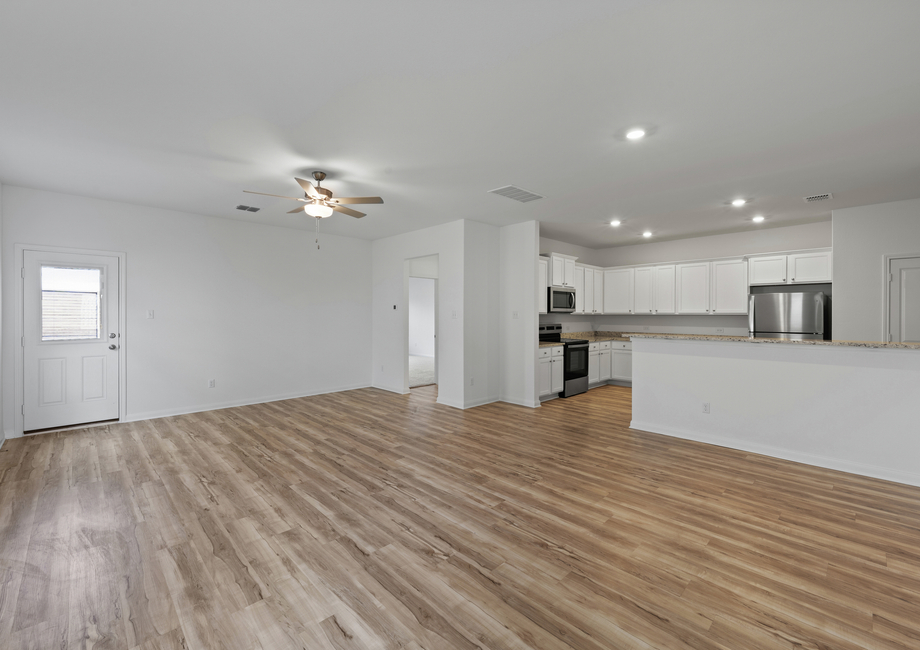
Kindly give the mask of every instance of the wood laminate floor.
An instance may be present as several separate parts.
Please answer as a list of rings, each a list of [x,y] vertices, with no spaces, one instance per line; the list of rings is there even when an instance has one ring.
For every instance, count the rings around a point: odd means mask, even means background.
[[[611,648],[844,649],[920,647],[920,489],[630,430],[630,389],[610,386],[533,410],[500,403],[462,411],[434,404],[434,387],[403,396],[371,389],[11,440],[0,450],[0,648],[45,650],[54,648],[233,649],[606,649]]]

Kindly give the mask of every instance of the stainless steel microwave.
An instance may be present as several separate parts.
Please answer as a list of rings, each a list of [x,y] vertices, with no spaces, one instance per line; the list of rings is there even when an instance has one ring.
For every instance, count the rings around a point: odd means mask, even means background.
[[[572,287],[560,287],[550,286],[548,289],[548,298],[547,302],[548,308],[548,312],[555,313],[571,313],[575,311],[576,305],[576,300],[575,289]]]

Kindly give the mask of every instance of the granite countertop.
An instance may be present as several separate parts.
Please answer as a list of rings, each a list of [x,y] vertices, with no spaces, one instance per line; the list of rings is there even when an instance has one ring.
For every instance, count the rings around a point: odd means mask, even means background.
[[[616,332],[596,331],[590,331],[586,332],[569,332],[561,334],[563,339],[577,339],[586,340],[592,343],[596,342],[617,340],[620,341],[629,341],[628,335]]]
[[[737,336],[715,335],[658,334],[652,333],[630,333],[629,338],[652,338],[673,340],[732,342],[739,342],[761,344],[783,344],[825,346],[852,347],[883,349],[903,349],[920,350],[920,344],[908,343],[892,343],[868,341],[844,341],[834,340],[830,341],[816,340],[796,340],[761,338],[754,338]]]
[[[539,344],[539,348],[545,348],[552,347],[561,346],[564,344],[561,342],[540,342]]]

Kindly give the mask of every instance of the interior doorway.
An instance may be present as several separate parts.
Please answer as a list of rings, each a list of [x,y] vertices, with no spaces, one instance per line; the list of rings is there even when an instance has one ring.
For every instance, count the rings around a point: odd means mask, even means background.
[[[920,256],[915,257],[889,258],[888,335],[889,341],[904,343],[920,343]]]
[[[438,384],[438,348],[437,341],[438,317],[438,255],[408,260],[409,273],[407,290],[408,304],[407,363],[408,387],[413,388]]]

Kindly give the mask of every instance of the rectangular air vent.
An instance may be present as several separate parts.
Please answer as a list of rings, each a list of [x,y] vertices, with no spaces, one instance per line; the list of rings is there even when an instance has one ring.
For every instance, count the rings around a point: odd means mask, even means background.
[[[827,200],[832,199],[832,193],[825,193],[823,194],[818,194],[804,197],[804,202],[813,202]]]
[[[239,205],[235,208],[242,211],[257,212],[261,209],[261,208],[242,205]]]
[[[544,198],[543,196],[533,193],[511,185],[494,189],[489,191],[489,193],[493,193],[524,203]]]

